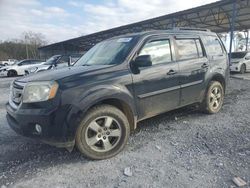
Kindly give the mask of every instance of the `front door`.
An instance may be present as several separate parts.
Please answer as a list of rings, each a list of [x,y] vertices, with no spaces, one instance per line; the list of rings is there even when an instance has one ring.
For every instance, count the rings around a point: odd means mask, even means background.
[[[138,119],[144,119],[175,108],[179,105],[180,99],[179,72],[178,64],[174,61],[173,46],[172,39],[169,37],[160,37],[152,38],[147,40],[139,51],[138,56],[143,55],[150,55],[152,60],[152,66],[148,67],[140,68],[140,72],[132,75],[133,79],[134,93],[136,100],[138,109]]]

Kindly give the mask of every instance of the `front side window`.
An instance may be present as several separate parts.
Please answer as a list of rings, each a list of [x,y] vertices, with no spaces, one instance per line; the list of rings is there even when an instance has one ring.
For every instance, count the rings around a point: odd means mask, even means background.
[[[193,59],[201,57],[203,57],[203,53],[202,48],[200,42],[198,43],[199,40],[197,39],[176,39],[177,49],[179,56],[179,58],[180,60]]]
[[[139,55],[150,55],[152,60],[152,63],[153,65],[158,64],[165,63],[173,61],[172,60],[171,50],[170,43],[169,39],[164,39],[166,40],[161,40],[153,41],[146,43],[140,52]]]

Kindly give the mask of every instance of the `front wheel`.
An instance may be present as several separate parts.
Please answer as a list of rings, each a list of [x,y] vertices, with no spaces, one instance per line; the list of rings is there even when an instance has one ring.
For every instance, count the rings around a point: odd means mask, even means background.
[[[91,159],[104,159],[112,157],[118,154],[125,146],[127,142],[130,132],[130,127],[127,119],[125,115],[118,109],[110,105],[98,105],[100,106],[93,107],[83,119],[80,124],[77,130],[76,135],[76,145],[79,151],[87,157]]]
[[[244,64],[242,64],[240,68],[240,73],[243,74],[246,72],[246,65]]]
[[[17,72],[15,70],[11,70],[7,72],[7,76],[10,77],[12,77],[17,76]]]
[[[223,104],[224,98],[224,88],[220,82],[216,81],[211,81],[206,92],[206,93],[205,97],[201,106],[203,111],[207,113],[212,114],[219,112]]]

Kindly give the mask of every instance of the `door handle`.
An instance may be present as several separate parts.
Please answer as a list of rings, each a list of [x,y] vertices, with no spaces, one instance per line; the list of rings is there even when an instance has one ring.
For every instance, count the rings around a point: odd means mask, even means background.
[[[170,72],[167,73],[167,75],[173,75],[177,73],[172,69],[168,71]]]
[[[205,63],[200,67],[204,68],[208,68],[209,66],[209,64],[208,63]]]

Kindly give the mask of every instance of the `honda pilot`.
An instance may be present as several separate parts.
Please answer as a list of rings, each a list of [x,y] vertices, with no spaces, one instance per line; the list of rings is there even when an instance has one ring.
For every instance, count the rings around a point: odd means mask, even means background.
[[[6,105],[8,123],[13,130],[22,135],[33,138],[58,147],[63,147],[71,150],[76,146],[81,153],[92,159],[104,159],[112,157],[122,151],[128,140],[131,131],[135,130],[138,122],[165,112],[193,104],[198,104],[201,110],[209,114],[217,113],[222,107],[229,74],[229,65],[227,53],[223,44],[218,36],[209,30],[195,29],[175,29],[162,31],[150,31],[119,36],[100,42],[93,47],[72,66],[52,70],[16,79],[11,85],[9,101]]]

